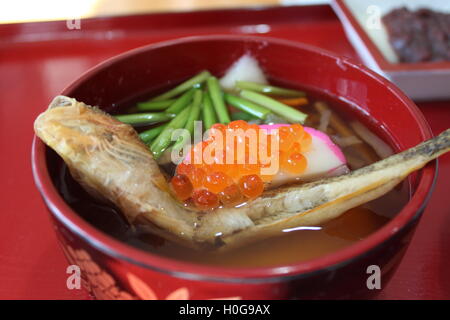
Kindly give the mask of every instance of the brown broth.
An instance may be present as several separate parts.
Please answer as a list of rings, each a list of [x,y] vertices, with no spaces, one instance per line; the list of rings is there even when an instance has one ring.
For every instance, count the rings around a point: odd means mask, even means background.
[[[313,259],[346,247],[366,237],[387,223],[402,208],[409,198],[409,187],[406,181],[387,194],[380,198],[350,210],[339,217],[321,226],[302,228],[298,230],[283,233],[282,235],[222,253],[217,253],[210,251],[199,251],[187,248],[163,239],[148,232],[144,226],[130,227],[118,209],[99,202],[88,195],[73,179],[68,172],[67,167],[63,165],[61,171],[59,186],[63,196],[69,204],[85,219],[96,227],[118,239],[138,248],[167,257],[190,262],[227,267],[260,267],[286,264]]]
[[[144,226],[130,227],[118,209],[95,200],[84,191],[73,179],[68,172],[67,167],[63,165],[56,182],[57,186],[67,203],[86,220],[106,233],[137,248],[163,256],[196,263],[229,267],[256,267],[282,265],[316,258],[346,247],[366,237],[387,223],[393,216],[399,212],[409,199],[410,190],[408,180],[402,183],[389,193],[380,198],[348,211],[339,217],[323,225],[284,232],[277,237],[268,239],[226,252],[220,253],[208,251],[199,251],[186,248],[158,237],[148,232]],[[355,116],[343,111],[348,109],[335,99],[325,98],[321,95],[308,90],[308,98],[313,101],[317,99],[333,102],[329,105],[335,113],[345,121],[354,120]],[[355,164],[349,163],[351,169],[370,164],[359,157],[358,152],[353,146],[342,148],[346,158],[356,159]],[[320,115],[311,104],[300,108],[311,116],[306,125],[317,127]],[[327,132],[331,137],[337,133],[330,127]],[[375,154],[373,149],[367,145],[371,152]]]
[[[262,267],[288,264],[313,259],[346,247],[364,238],[386,224],[390,219],[377,213],[369,205],[351,209],[338,218],[322,226],[299,228],[300,230],[287,232],[279,236],[221,253],[187,249],[179,245],[165,241],[160,241],[142,230],[135,236],[128,238],[127,242],[132,245],[163,256],[196,263],[226,267]],[[401,192],[393,192],[397,194],[392,198],[401,198]],[[393,205],[401,209],[400,202]],[[393,209],[392,214],[398,211]]]

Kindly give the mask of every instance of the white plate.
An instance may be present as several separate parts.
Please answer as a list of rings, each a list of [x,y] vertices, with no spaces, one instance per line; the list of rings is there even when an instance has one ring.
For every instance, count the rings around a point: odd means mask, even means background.
[[[333,0],[332,6],[343,24],[344,29],[350,41],[366,65],[395,83],[407,94],[415,100],[450,99],[450,62],[408,63],[399,63],[398,59],[389,42],[386,29],[381,21],[381,17],[393,9],[405,6],[412,11],[421,8],[427,8],[441,12],[450,13],[450,0]]]

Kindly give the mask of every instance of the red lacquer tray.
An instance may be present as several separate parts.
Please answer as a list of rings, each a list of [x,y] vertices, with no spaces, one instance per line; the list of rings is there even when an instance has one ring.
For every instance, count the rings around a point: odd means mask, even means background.
[[[133,48],[151,43],[185,36],[211,34],[254,34],[281,38],[309,43],[357,59],[356,53],[348,42],[338,19],[329,6],[310,6],[306,7],[287,7],[246,10],[231,10],[132,16],[83,20],[79,29],[68,30],[65,21],[58,22],[0,25],[0,144],[1,148],[0,167],[1,172],[0,265],[0,299],[90,299],[89,295],[83,290],[68,290],[66,284],[66,262],[53,231],[45,208],[32,180],[30,161],[33,120],[63,88],[82,73],[104,59]],[[395,275],[379,296],[384,299],[417,299],[450,298],[450,231],[450,207],[447,202],[450,192],[450,153],[439,160],[439,175],[434,194],[402,262]],[[450,126],[450,101],[423,103],[419,105],[436,135]]]

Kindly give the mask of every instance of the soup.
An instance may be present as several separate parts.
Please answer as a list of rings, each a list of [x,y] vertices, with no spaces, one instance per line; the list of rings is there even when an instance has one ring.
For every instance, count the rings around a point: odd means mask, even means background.
[[[185,247],[157,236],[150,231],[145,224],[131,227],[123,217],[122,213],[112,205],[106,205],[94,199],[72,178],[67,169],[66,165],[62,165],[57,181],[57,186],[63,197],[72,208],[91,224],[108,234],[122,241],[140,249],[166,257],[189,262],[226,267],[262,267],[288,264],[313,259],[333,252],[351,245],[368,236],[386,224],[408,201],[410,192],[408,181],[405,181],[384,196],[360,206],[349,210],[339,217],[322,225],[293,228],[284,230],[278,236],[226,251],[222,252],[195,250]],[[309,115],[305,125],[316,128],[323,126],[323,109],[317,106],[317,102],[327,107],[333,117],[344,123],[350,123],[356,121],[355,117],[344,111],[347,107],[336,99],[313,92],[309,90],[308,95],[310,102],[301,109]],[[334,126],[329,125],[323,130],[335,139],[343,144],[342,150],[348,160],[349,165],[352,170],[365,166],[380,159],[375,149],[362,139],[355,143]],[[173,168],[164,167],[169,174],[173,174]],[[144,127],[137,130],[142,131],[149,128]],[[131,104],[125,102],[124,107]]]

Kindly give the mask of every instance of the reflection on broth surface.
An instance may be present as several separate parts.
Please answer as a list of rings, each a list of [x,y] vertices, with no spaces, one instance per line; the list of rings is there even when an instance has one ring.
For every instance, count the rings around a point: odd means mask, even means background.
[[[204,264],[231,267],[257,267],[288,264],[308,260],[319,257],[350,245],[366,237],[387,223],[405,205],[409,198],[409,186],[407,180],[382,197],[358,207],[351,209],[339,217],[321,226],[288,229],[278,236],[225,252],[199,251],[180,246],[149,233],[145,226],[141,225],[130,227],[121,214],[116,208],[97,201],[87,194],[73,179],[70,175],[64,163],[57,181],[57,186],[64,198],[73,209],[89,222],[103,231],[122,241],[138,248],[170,258]],[[349,167],[353,170],[374,162],[380,159],[374,149],[359,138],[358,143],[354,143],[356,137],[351,138],[331,123],[324,130],[336,143],[344,141],[347,145],[341,146],[343,152],[348,160]],[[301,110],[309,114],[306,125],[314,128],[318,128],[323,125],[323,110],[315,104],[313,95],[308,94],[312,102]],[[336,101],[330,114],[347,123],[355,120],[340,112],[341,106]],[[335,104],[339,110],[337,114]]]

